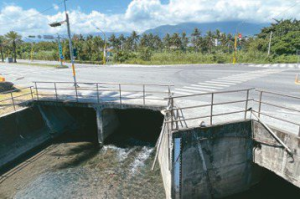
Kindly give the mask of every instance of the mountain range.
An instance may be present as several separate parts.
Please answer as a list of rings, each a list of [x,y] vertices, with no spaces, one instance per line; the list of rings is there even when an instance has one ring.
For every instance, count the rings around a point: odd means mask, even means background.
[[[180,33],[185,32],[189,36],[191,35],[195,28],[197,28],[201,31],[203,36],[208,31],[214,31],[218,29],[223,33],[229,34],[227,33],[235,34],[236,32],[237,31],[243,35],[248,36],[252,36],[258,33],[259,33],[262,28],[271,25],[267,23],[248,23],[240,21],[228,21],[226,22],[221,22],[199,23],[183,23],[175,25],[165,25],[150,29],[144,32],[148,34],[151,33],[158,36],[163,37],[168,33],[172,35],[174,33]]]

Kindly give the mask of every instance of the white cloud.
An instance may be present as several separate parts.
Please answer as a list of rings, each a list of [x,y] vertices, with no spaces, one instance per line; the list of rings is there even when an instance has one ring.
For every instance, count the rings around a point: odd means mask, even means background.
[[[55,10],[59,10],[59,6],[57,4],[53,4],[54,11]]]
[[[283,0],[216,0],[172,0],[167,4],[162,4],[160,0],[134,0],[129,4],[125,13],[121,14],[105,14],[95,11],[88,13],[83,12],[79,7],[75,10],[70,11],[70,18],[73,33],[80,33],[84,34],[93,32],[97,32],[96,27],[100,27],[103,31],[117,32],[122,31],[129,31],[136,30],[141,32],[147,29],[166,24],[175,24],[185,22],[206,22],[217,21],[240,20],[244,20],[248,22],[271,22],[273,17],[280,18],[300,18],[300,0],[281,1]],[[33,9],[25,10],[17,6],[4,6],[0,13],[0,34],[4,34],[10,30],[14,30],[19,32],[23,35],[34,34],[54,34],[58,32],[66,34],[66,27],[50,28],[48,24],[55,21],[61,21],[65,19],[64,13],[60,12],[54,15],[41,14],[37,10]],[[53,9],[57,10],[60,8],[55,4],[53,4]],[[295,7],[291,6],[299,2]]]

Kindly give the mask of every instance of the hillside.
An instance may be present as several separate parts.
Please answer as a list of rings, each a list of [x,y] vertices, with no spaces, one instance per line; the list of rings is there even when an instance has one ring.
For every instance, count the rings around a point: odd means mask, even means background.
[[[217,28],[218,29],[222,32],[228,33],[232,33],[232,34],[236,32],[237,24],[238,26],[238,31],[244,35],[254,35],[260,32],[261,28],[262,28],[269,25],[270,24],[264,24],[246,23],[242,23],[239,21],[233,21],[229,22],[222,22],[200,23],[183,23],[176,25],[165,25],[152,29],[150,29],[144,32],[145,33],[149,34],[150,33],[164,37],[165,34],[169,33],[169,34],[186,32],[188,36],[192,33],[195,28],[197,28],[201,30],[202,34],[203,34],[210,30],[214,32]]]

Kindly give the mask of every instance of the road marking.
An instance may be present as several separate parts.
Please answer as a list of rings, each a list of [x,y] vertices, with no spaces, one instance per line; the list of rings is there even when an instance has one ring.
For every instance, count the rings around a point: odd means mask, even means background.
[[[213,92],[217,90],[221,90],[235,85],[255,79],[264,77],[270,75],[279,73],[284,71],[286,70],[278,69],[265,69],[263,70],[253,71],[240,74],[237,74],[225,77],[222,77],[206,81],[195,84],[188,85],[181,88],[175,88],[174,94],[175,93],[179,93],[177,94],[185,95],[197,93],[201,94],[202,93]]]
[[[206,91],[204,90],[209,91],[217,91],[213,89],[203,88],[201,88],[201,89],[189,86],[185,86],[182,88],[187,88],[187,90],[192,89],[190,90],[195,90],[200,91],[198,90],[203,91],[203,90]]]
[[[178,88],[175,90],[179,90],[181,92],[194,93],[204,93],[206,92],[200,91],[189,90],[182,88]]]
[[[221,88],[214,86],[205,86],[197,84],[191,84],[191,86],[195,87],[204,88],[208,88],[217,89],[221,89]]]
[[[228,85],[237,85],[235,83],[231,83],[219,81],[212,80],[214,81],[206,81],[206,82],[218,85],[218,84],[222,84],[221,85],[223,84]]]
[[[215,85],[210,83],[197,83],[200,85],[204,85],[211,86],[209,85],[213,86],[224,87],[229,87],[229,85],[218,85],[220,84]]]

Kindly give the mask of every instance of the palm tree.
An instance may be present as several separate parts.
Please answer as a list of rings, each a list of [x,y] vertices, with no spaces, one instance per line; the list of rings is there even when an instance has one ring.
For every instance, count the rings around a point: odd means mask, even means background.
[[[178,33],[174,33],[171,38],[171,42],[174,47],[176,47],[176,49],[179,49],[182,45],[181,39]]]
[[[130,37],[133,43],[133,49],[135,50],[137,45],[138,39],[139,41],[139,36],[136,31],[133,31]]]
[[[3,45],[4,41],[4,37],[2,36],[0,36],[0,48],[1,58],[2,62],[4,62],[4,58],[3,49],[4,43]]]
[[[108,39],[111,45],[114,49],[118,50],[119,48],[120,41],[119,40],[115,35],[116,34],[112,34],[109,38],[110,39]]]
[[[163,39],[163,41],[165,48],[169,50],[171,46],[171,38],[169,33],[167,33]]]
[[[141,48],[147,47],[149,44],[149,39],[147,34],[145,33],[144,33],[141,38],[140,41],[139,45],[140,45]]]
[[[213,43],[213,35],[212,31],[208,30],[210,31],[207,31],[205,39],[205,44],[206,42],[207,48],[208,48],[210,53],[212,52],[212,48],[214,44]]]
[[[189,42],[189,38],[187,36],[186,32],[183,32],[181,35],[181,39],[182,49],[185,53]]]
[[[17,32],[11,31],[9,32],[5,35],[5,39],[9,42],[7,43],[12,43],[12,47],[13,53],[14,63],[16,63],[17,56],[16,52],[17,44],[18,43],[21,41],[21,37]]]
[[[198,52],[199,48],[201,45],[202,39],[201,35],[201,31],[197,28],[195,28],[193,33],[191,34],[192,38],[192,39],[191,41],[194,47],[196,52]]]
[[[155,50],[160,50],[158,49],[162,50],[163,46],[163,44],[161,38],[157,35],[155,35],[153,39],[153,45]]]
[[[125,34],[121,34],[118,39],[120,43],[120,47],[122,51],[123,50],[125,41],[126,41],[126,39],[124,35]]]

